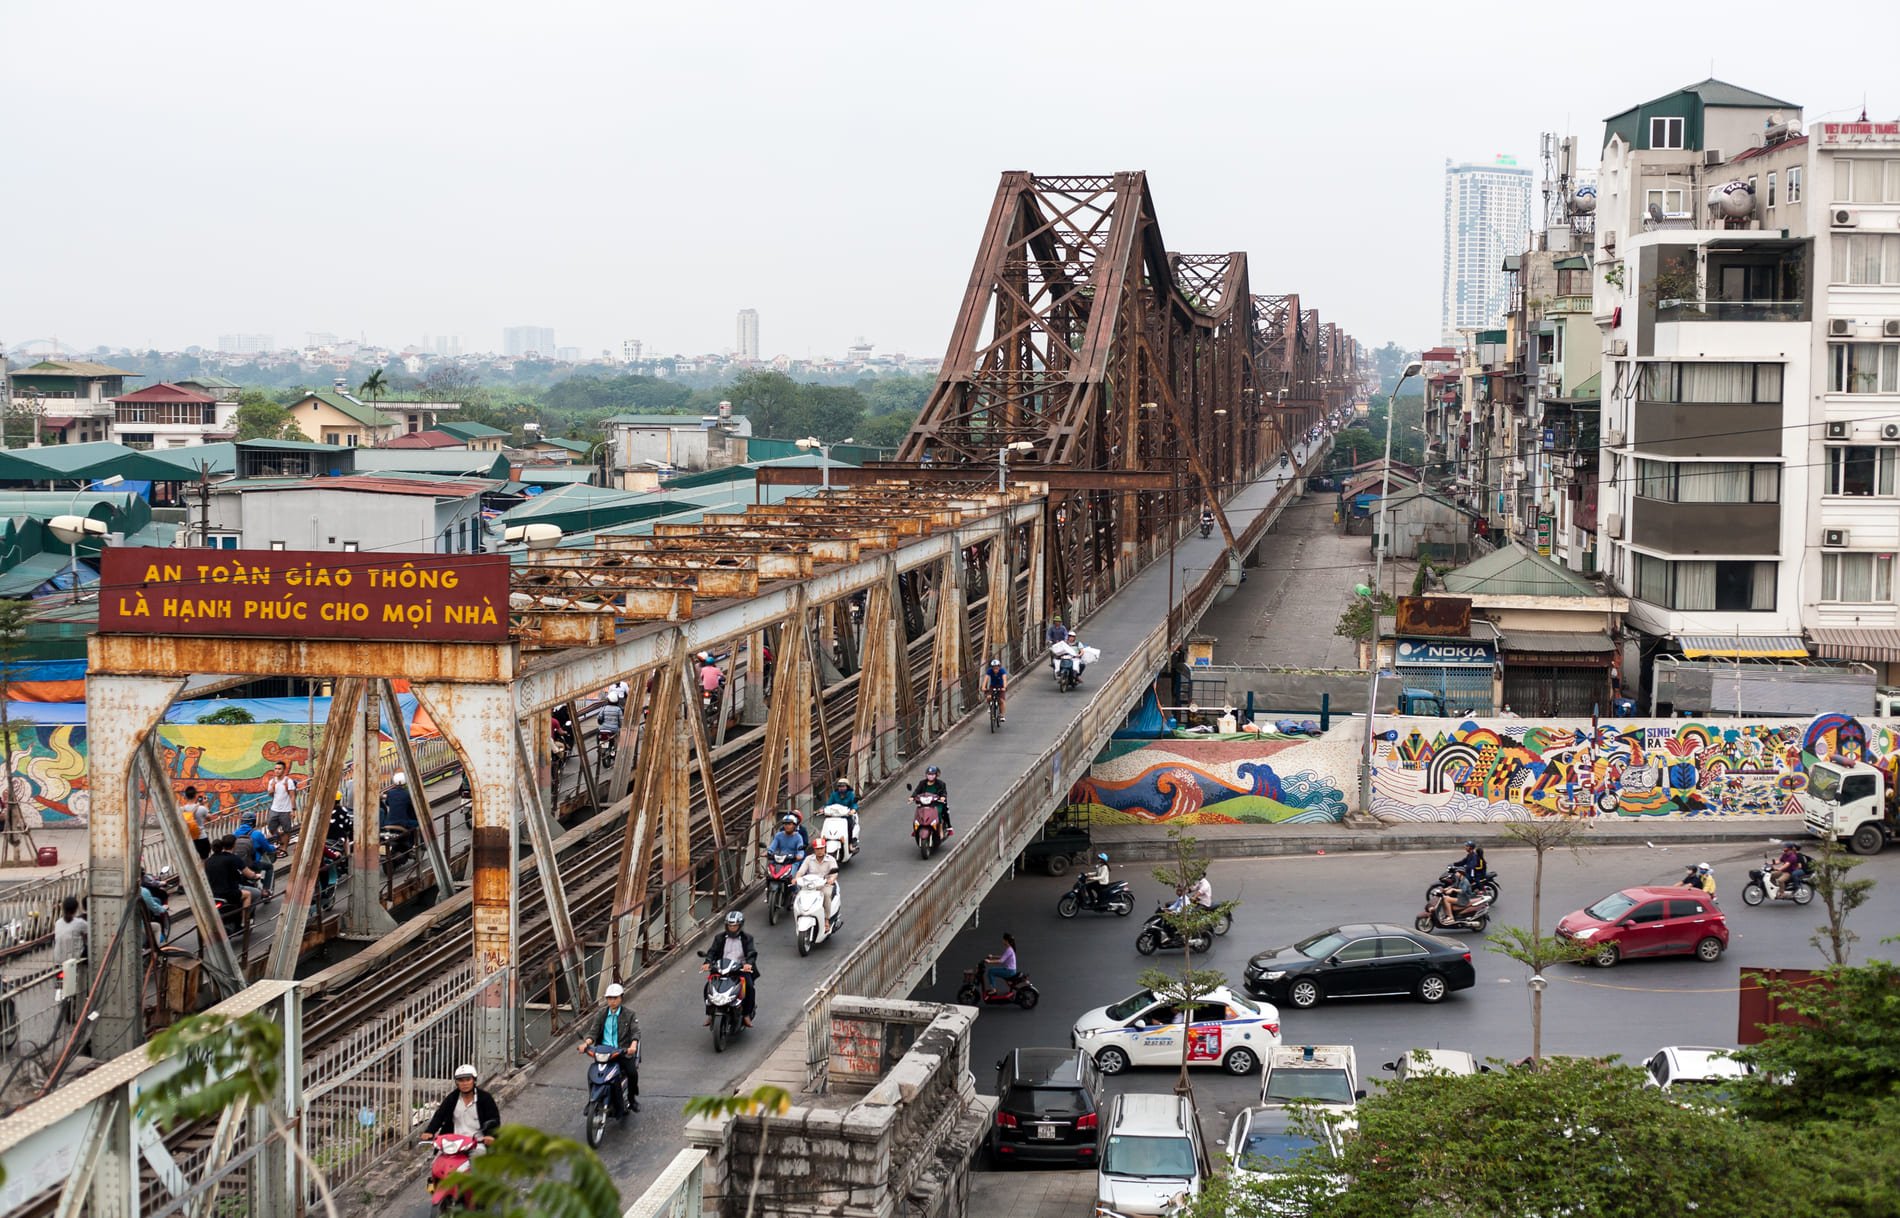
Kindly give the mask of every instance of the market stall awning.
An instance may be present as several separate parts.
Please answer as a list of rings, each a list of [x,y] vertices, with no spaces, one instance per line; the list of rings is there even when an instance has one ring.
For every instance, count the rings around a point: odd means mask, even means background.
[[[1686,658],[1780,658],[1803,659],[1808,657],[1809,651],[1799,636],[1785,635],[1745,635],[1676,635]]]
[[[1510,630],[1501,637],[1502,649],[1507,652],[1561,653],[1568,654],[1607,654],[1613,651],[1613,642],[1607,632]]]
[[[1814,640],[1816,653],[1823,658],[1856,660],[1872,662],[1900,663],[1900,629],[1858,628],[1814,628],[1810,632]]]

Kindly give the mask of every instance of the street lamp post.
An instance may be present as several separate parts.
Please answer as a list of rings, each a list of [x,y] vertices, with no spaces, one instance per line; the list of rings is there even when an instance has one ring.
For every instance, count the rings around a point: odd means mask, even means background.
[[[848,437],[841,441],[829,443],[822,441],[813,435],[794,442],[800,450],[819,452],[821,459],[821,490],[828,491],[831,485],[829,476],[830,464],[830,453],[835,443],[850,443],[852,438]]]
[[[76,489],[69,501],[68,513],[49,519],[47,526],[57,539],[67,541],[69,545],[69,561],[72,584],[72,604],[80,601],[80,578],[77,566],[77,544],[83,538],[104,536],[110,531],[104,522],[76,514],[77,498],[89,490],[97,490],[122,484],[125,478],[115,474],[99,480],[92,486]]]
[[[1019,440],[1006,444],[998,449],[998,494],[1006,492],[1006,479],[1008,455],[1012,452],[1021,452],[1033,450],[1035,446],[1031,441]]]
[[[1387,547],[1386,514],[1391,488],[1390,472],[1393,418],[1396,397],[1405,380],[1417,374],[1422,366],[1420,360],[1408,363],[1389,397],[1380,489],[1379,509],[1375,521],[1374,546],[1375,565],[1373,582],[1367,594],[1370,611],[1370,647],[1365,739],[1360,778],[1360,806],[1362,814],[1370,814],[1371,783],[1377,687],[1380,676],[1377,647],[1381,602],[1380,586],[1384,554]]]

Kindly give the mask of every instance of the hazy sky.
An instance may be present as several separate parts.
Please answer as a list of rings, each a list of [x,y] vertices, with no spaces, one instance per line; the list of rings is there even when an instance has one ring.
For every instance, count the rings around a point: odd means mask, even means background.
[[[1604,115],[1711,75],[1804,104],[1807,118],[1900,115],[1900,3],[1550,4],[989,2],[655,3],[332,0],[322,4],[9,0],[0,11],[0,108],[8,151],[0,177],[0,342],[185,346],[235,331],[269,332],[284,346],[320,330],[400,345],[454,333],[468,350],[498,350],[504,325],[546,325],[591,356],[632,336],[663,353],[730,349],[737,308],[757,307],[764,353],[838,353],[860,334],[886,352],[941,355],[1001,170],[1050,174],[1147,169],[1168,248],[1185,252],[1249,251],[1255,291],[1293,292],[1364,340],[1427,343],[1437,335],[1442,162],[1510,153],[1534,167],[1540,130],[1574,131],[1593,162]]]

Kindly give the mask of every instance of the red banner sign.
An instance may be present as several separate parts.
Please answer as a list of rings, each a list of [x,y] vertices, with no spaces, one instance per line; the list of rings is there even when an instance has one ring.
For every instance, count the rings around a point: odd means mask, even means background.
[[[103,551],[98,630],[102,633],[500,643],[508,638],[509,560],[504,556],[106,547]]]

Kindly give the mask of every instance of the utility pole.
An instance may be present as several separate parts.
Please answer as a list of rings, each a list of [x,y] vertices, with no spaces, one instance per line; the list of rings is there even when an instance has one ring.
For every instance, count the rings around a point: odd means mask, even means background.
[[[198,466],[200,475],[199,486],[200,508],[200,548],[209,548],[209,461],[201,461]]]

